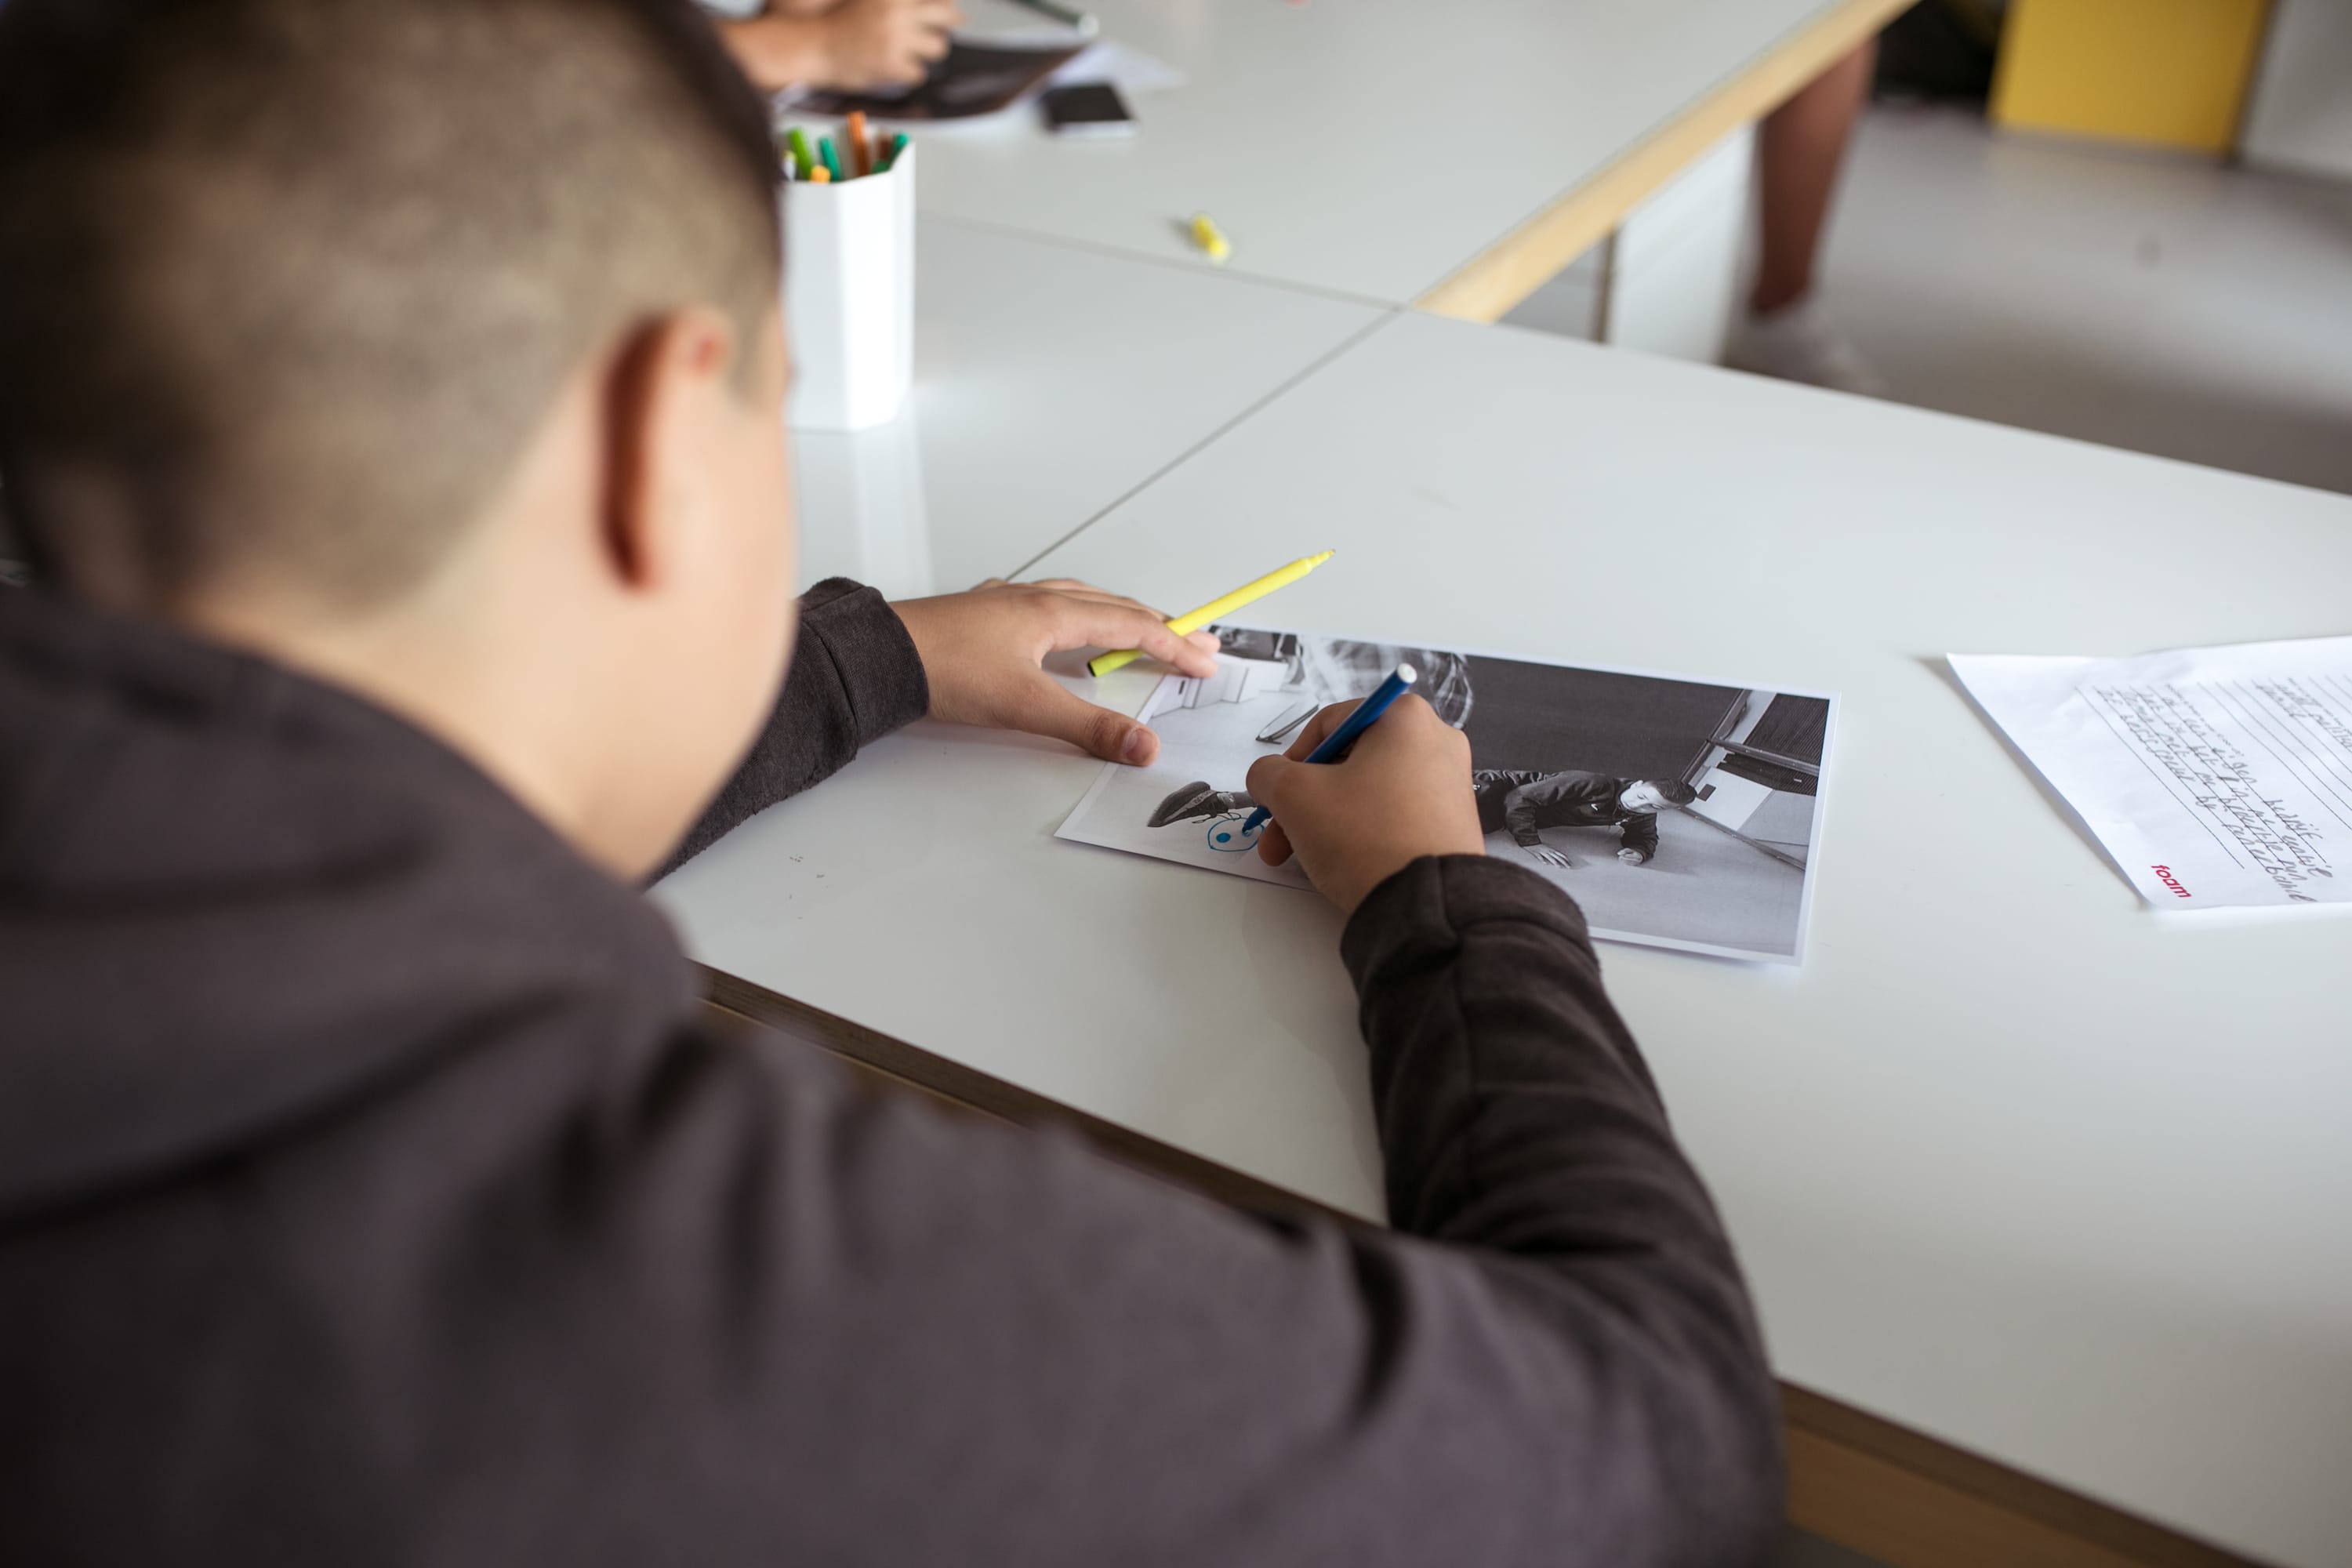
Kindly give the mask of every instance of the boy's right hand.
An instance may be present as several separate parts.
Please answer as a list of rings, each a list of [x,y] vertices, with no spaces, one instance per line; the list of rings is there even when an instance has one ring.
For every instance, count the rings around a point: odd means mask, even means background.
[[[1281,865],[1296,854],[1316,887],[1347,914],[1382,881],[1422,856],[1485,853],[1471,779],[1469,742],[1418,695],[1401,699],[1356,742],[1347,758],[1335,764],[1307,764],[1302,760],[1355,709],[1355,701],[1330,705],[1318,711],[1283,756],[1261,758],[1248,773],[1249,793],[1274,815],[1256,849],[1268,865]]]
[[[956,0],[845,0],[822,17],[824,68],[819,85],[842,91],[862,91],[884,86],[910,86],[922,81],[930,64],[947,54],[950,31],[963,20]]]

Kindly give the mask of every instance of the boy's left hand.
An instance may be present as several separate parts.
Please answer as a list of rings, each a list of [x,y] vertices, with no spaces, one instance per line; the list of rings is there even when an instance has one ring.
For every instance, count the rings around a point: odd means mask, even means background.
[[[1158,737],[1135,719],[1085,701],[1042,668],[1052,653],[1083,647],[1137,647],[1192,677],[1214,673],[1216,637],[1205,631],[1182,638],[1169,631],[1165,614],[1071,579],[1017,584],[993,579],[969,592],[893,604],[921,658],[930,689],[929,716],[937,720],[1013,730],[1064,740],[1107,761],[1145,766],[1158,755]]]

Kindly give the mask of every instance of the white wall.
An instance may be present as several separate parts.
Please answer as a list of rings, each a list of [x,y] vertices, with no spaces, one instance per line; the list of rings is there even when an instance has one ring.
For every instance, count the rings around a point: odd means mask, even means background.
[[[1724,826],[1744,832],[1750,818],[1768,804],[1774,792],[1766,785],[1722,772],[1719,768],[1710,770],[1696,780],[1694,786],[1712,793],[1692,804],[1690,810]]]
[[[1787,830],[1793,821],[1811,825],[1811,797],[1789,795],[1751,780],[1727,773],[1718,767],[1710,769],[1694,781],[1694,787],[1712,792],[1688,808],[1699,816],[1757,838],[1803,845],[1809,841],[1809,832],[1788,837]],[[1775,694],[1751,690],[1746,694],[1746,709],[1725,738],[1736,742],[1748,741]],[[1794,815],[1784,803],[1792,800],[1801,803]]]
[[[2344,0],[2274,0],[2271,27],[2240,148],[2251,164],[2352,178],[2352,6]]]

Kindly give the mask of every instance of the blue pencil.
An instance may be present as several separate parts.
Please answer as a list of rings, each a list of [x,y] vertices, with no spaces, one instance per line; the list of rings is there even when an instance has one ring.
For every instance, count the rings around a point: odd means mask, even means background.
[[[1329,763],[1339,761],[1360,736],[1418,680],[1417,671],[1411,664],[1400,664],[1391,676],[1305,759],[1308,763]],[[1245,819],[1242,830],[1244,837],[1256,832],[1271,816],[1270,812],[1261,805]]]

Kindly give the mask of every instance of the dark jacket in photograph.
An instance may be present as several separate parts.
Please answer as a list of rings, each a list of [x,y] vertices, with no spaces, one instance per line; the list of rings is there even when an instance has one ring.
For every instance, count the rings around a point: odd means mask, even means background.
[[[1541,830],[1554,826],[1621,827],[1623,847],[1636,849],[1647,858],[1655,857],[1659,841],[1655,814],[1627,811],[1621,804],[1622,795],[1635,781],[1584,771],[1549,773],[1517,770],[1482,770],[1473,774],[1482,828],[1488,833],[1507,827],[1517,843],[1529,848],[1541,846]]]

